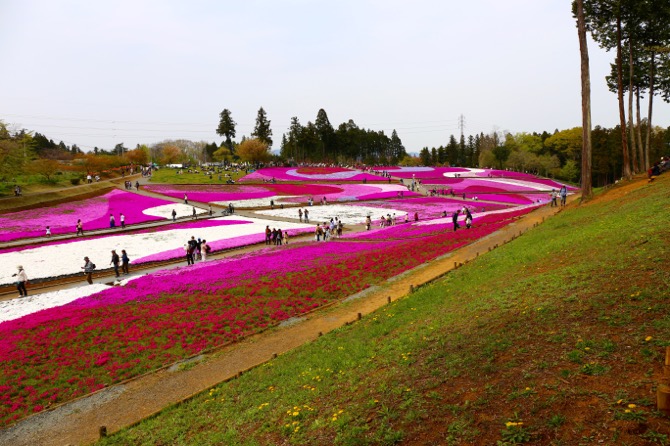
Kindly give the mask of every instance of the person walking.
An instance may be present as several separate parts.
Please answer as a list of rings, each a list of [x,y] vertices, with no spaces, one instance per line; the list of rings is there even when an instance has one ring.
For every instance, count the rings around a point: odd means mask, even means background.
[[[288,240],[289,236],[287,231],[285,231],[284,234],[283,239],[283,243],[284,245],[288,245]]]
[[[50,238],[52,234],[51,235],[51,231],[50,226],[46,226],[46,232],[45,236],[48,238]]]
[[[119,217],[122,229],[125,229],[125,215],[122,213],[120,213],[120,217]]]
[[[187,204],[188,206],[188,198],[186,194],[184,196],[184,204]]]
[[[266,245],[270,245],[271,243],[271,238],[272,232],[268,225],[267,224],[265,231],[265,243]]]
[[[557,200],[558,195],[555,189],[552,189],[551,194],[551,202],[550,207],[558,207]]]
[[[303,212],[301,208],[300,208],[298,212],[299,217],[299,221],[302,222],[303,220]]]
[[[137,191],[139,191],[140,186],[139,181],[136,181],[135,186]]]
[[[78,219],[76,226],[76,235],[84,235],[83,226],[81,219]]]
[[[192,235],[191,240],[188,241],[186,249],[187,265],[193,265],[194,263],[194,258],[195,252],[197,245],[197,240],[196,242],[194,235],[193,237]]]
[[[175,209],[173,209],[172,212],[172,217],[174,223],[176,220],[176,218],[177,214]]]
[[[197,220],[197,216],[196,209],[194,206],[192,209],[192,219],[193,219]]]
[[[110,226],[110,228],[114,228],[115,226],[115,216],[114,218],[113,214],[110,214],[109,222]]]
[[[305,223],[309,223],[309,213],[308,209],[305,209],[304,212],[304,221]]]
[[[460,210],[456,210],[453,214],[452,218],[453,226],[453,230],[455,233],[460,226],[458,223],[458,217],[460,213]]]
[[[118,254],[117,254],[115,250],[111,250],[111,259],[110,264],[113,265],[114,271],[117,278],[120,276],[119,272],[120,258]]]
[[[27,297],[28,295],[26,285],[28,282],[28,277],[22,265],[17,266],[18,272],[12,275],[16,278],[16,283],[17,289],[21,295],[18,297]]]
[[[128,275],[129,273],[129,263],[130,261],[127,253],[125,249],[124,248],[121,252],[122,270],[122,271],[124,275]]]
[[[212,204],[208,205],[208,211],[210,218],[213,214],[213,211],[211,205]]]
[[[211,248],[209,244],[205,241],[207,240],[203,238],[201,246],[201,250],[202,262],[206,262],[208,254],[211,252]]]
[[[366,230],[370,230],[372,222],[371,220],[371,216],[369,214],[366,218],[365,223]]]
[[[94,263],[90,261],[89,257],[85,256],[84,259],[85,264],[82,268],[86,277],[86,281],[90,284],[93,284],[92,278],[92,274],[95,268],[95,264]]]
[[[567,195],[567,187],[564,185],[563,185],[560,190],[561,206],[562,207],[566,205]]]
[[[467,207],[463,209],[465,209],[465,213],[466,217],[465,220],[466,228],[469,229],[471,228],[472,224],[472,219],[473,219],[470,211]]]

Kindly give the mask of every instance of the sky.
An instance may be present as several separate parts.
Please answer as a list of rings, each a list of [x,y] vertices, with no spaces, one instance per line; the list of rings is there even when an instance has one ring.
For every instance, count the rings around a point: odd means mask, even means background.
[[[451,135],[460,136],[460,121],[465,135],[494,132],[549,132],[581,126],[580,58],[577,31],[568,0],[411,0],[349,0],[333,1],[311,0],[189,0],[0,0],[0,119],[14,129],[25,128],[88,151],[95,146],[108,150],[121,142],[128,148],[176,138],[221,143],[216,131],[221,110],[228,108],[237,124],[237,140],[252,132],[259,107],[266,111],[273,133],[273,150],[277,150],[293,115],[305,126],[323,107],[334,127],[351,119],[360,127],[390,133],[396,129],[408,152],[447,144]],[[611,128],[619,122],[616,95],[608,91],[604,79],[615,56],[590,43],[593,124]],[[655,99],[653,124],[670,126],[670,105]]]

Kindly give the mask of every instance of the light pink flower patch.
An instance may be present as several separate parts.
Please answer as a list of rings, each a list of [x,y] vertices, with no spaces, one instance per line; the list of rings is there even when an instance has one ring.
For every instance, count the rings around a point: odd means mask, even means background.
[[[84,230],[95,230],[109,227],[109,215],[113,214],[116,220],[116,225],[120,227],[120,213],[125,214],[126,224],[133,224],[161,220],[161,218],[142,214],[145,209],[172,203],[168,201],[119,190],[114,190],[97,197],[65,203],[58,205],[0,215],[0,242],[4,242],[17,239],[44,236],[46,226],[50,226],[52,235],[76,232],[75,226],[78,219],[82,220]]]

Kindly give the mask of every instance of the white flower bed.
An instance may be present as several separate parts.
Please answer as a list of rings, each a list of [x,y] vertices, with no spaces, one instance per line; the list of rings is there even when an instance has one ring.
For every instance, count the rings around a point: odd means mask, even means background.
[[[293,198],[295,196],[278,195],[269,197],[239,200],[235,200],[212,202],[212,204],[222,206],[228,206],[231,202],[235,208],[247,208],[268,207],[271,205],[271,201],[274,201],[275,206],[278,206],[282,204],[295,204],[288,201],[284,201],[289,198]]]
[[[384,209],[376,207],[372,207],[352,205],[331,204],[327,205],[322,205],[306,206],[301,208],[309,210],[309,219],[311,224],[322,223],[336,217],[341,220],[346,224],[363,224],[368,214],[375,221],[388,214],[394,214],[398,217],[404,217],[408,212],[394,209]],[[298,208],[291,208],[289,209],[279,209],[256,211],[257,214],[296,219],[298,218]]]
[[[88,256],[98,269],[110,268],[111,250],[115,249],[120,256],[122,248],[126,250],[131,260],[131,271],[133,260],[162,252],[181,248],[193,236],[212,242],[238,237],[258,234],[259,242],[263,240],[266,225],[276,226],[285,231],[290,230],[308,228],[307,224],[282,222],[278,224],[270,221],[238,216],[222,217],[214,220],[226,219],[240,221],[246,221],[250,223],[211,227],[175,229],[152,233],[118,235],[96,238],[82,238],[68,243],[40,246],[19,251],[0,254],[0,284],[10,284],[14,282],[12,275],[16,272],[17,265],[23,265],[29,279],[47,278],[81,272],[84,264],[83,257]]]
[[[143,214],[167,219],[172,219],[172,211],[176,210],[176,218],[192,216],[194,206],[181,203],[175,203],[144,209]],[[196,214],[200,215],[209,212],[206,210],[201,208],[195,207],[196,211]]]

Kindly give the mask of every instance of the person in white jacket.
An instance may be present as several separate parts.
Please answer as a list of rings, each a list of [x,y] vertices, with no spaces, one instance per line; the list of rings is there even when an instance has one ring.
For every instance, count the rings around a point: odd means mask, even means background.
[[[16,285],[21,297],[27,297],[28,295],[26,287],[27,281],[28,283],[28,278],[26,273],[22,266],[18,265],[18,272],[12,276],[16,277]]]

